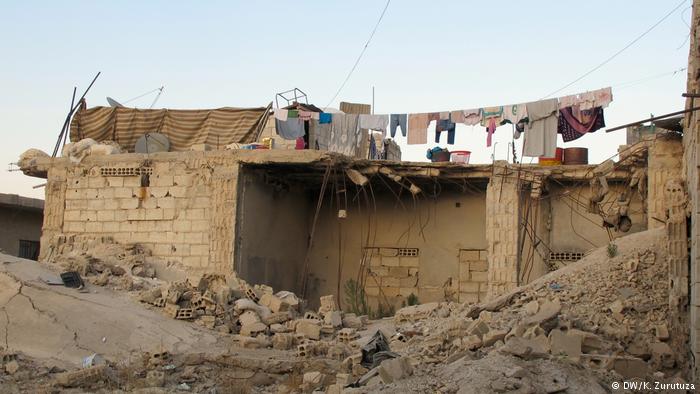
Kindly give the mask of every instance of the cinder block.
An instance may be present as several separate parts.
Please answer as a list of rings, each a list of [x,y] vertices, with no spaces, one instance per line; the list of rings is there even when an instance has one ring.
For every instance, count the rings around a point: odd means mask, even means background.
[[[105,177],[108,186],[113,188],[118,187],[123,187],[124,182],[123,181],[123,177]]]
[[[392,257],[382,256],[381,261],[381,265],[383,266],[392,267],[396,267],[400,266],[399,257]]]
[[[419,265],[420,261],[418,257],[399,257],[400,265],[402,267],[411,267],[415,268],[419,267]]]
[[[201,208],[196,208],[198,209],[189,209],[185,211],[185,216],[187,219],[194,220],[200,220],[205,219],[205,210]]]
[[[478,303],[479,301],[479,297],[478,293],[460,293],[459,297],[459,301],[463,303]]]
[[[104,232],[113,233],[119,232],[120,228],[120,223],[118,222],[113,221],[111,222],[104,222],[103,225],[103,230]]]
[[[154,200],[156,200],[156,204],[158,208],[175,208],[176,205],[174,197],[161,197]]]
[[[113,191],[113,197],[118,199],[123,198],[130,198],[134,197],[134,195],[131,187],[115,187]]]
[[[404,278],[408,277],[408,268],[404,267],[389,267],[389,276],[397,278]]]
[[[480,290],[479,283],[477,282],[460,282],[459,285],[459,291],[463,293],[478,293]]]
[[[91,233],[89,232],[96,233],[101,233],[103,229],[102,227],[102,223],[100,222],[88,222],[86,223],[85,224],[85,231]]]
[[[89,199],[87,202],[87,209],[92,210],[100,210],[104,209],[104,201],[101,199]]]
[[[460,250],[460,261],[463,262],[468,262],[475,261],[479,260],[479,251],[477,250]]]
[[[153,209],[146,209],[145,212],[145,219],[148,220],[162,220],[163,218],[163,213],[162,209],[155,208]]]
[[[100,221],[113,221],[114,219],[114,211],[112,210],[99,210],[101,211],[97,211],[97,220]]]
[[[139,200],[136,198],[127,198],[123,199],[119,199],[119,208],[128,210],[137,209],[139,206]]]
[[[208,231],[210,226],[210,222],[207,220],[195,220],[191,221],[192,225],[191,226],[191,231]]]
[[[380,279],[380,283],[381,287],[396,287],[396,288],[400,287],[400,280],[399,278],[387,277],[381,277]]]
[[[485,261],[474,261],[470,262],[469,267],[470,271],[473,271],[484,272],[488,270],[488,263]]]
[[[190,248],[190,254],[193,256],[208,256],[209,254],[209,245],[191,245]]]
[[[471,279],[472,281],[477,282],[487,282],[488,280],[488,273],[486,272],[471,271],[470,273]]]

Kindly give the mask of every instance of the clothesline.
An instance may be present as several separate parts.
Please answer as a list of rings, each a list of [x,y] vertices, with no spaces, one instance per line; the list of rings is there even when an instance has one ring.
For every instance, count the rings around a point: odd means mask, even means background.
[[[608,87],[593,91],[532,102],[480,108],[434,112],[379,114],[356,114],[315,112],[301,110],[275,109],[276,128],[279,135],[287,139],[298,139],[313,134],[313,141],[309,140],[308,147],[350,154],[358,151],[366,138],[362,138],[360,130],[379,130],[386,136],[387,130],[394,139],[398,127],[409,145],[427,144],[427,128],[435,120],[436,144],[443,132],[447,132],[448,144],[454,144],[456,125],[460,123],[467,125],[480,125],[486,128],[486,147],[491,146],[493,134],[498,126],[508,123],[515,125],[514,139],[524,133],[523,155],[531,157],[555,157],[557,134],[562,134],[565,142],[573,141],[587,133],[595,131],[605,126],[603,109],[612,102],[612,89]]]

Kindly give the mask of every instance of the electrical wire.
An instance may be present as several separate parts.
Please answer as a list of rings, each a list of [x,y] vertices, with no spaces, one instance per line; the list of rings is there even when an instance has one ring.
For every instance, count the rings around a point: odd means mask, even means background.
[[[640,35],[602,62],[571,82],[560,88],[544,96],[542,99],[545,99],[556,94],[580,81],[586,77],[604,66],[644,37],[674,13],[689,0],[683,0],[678,4],[669,12]]]
[[[368,47],[378,28],[387,10],[391,0],[387,0],[387,2],[380,16],[369,37],[363,48],[351,69],[333,97],[324,108],[324,110],[329,107],[338,96],[356,69],[360,61]]]

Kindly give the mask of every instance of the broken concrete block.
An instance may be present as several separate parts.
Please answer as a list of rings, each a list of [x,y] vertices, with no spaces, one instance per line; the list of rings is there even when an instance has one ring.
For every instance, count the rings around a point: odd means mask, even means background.
[[[240,321],[241,326],[250,325],[252,324],[261,322],[261,320],[257,313],[256,313],[251,310],[248,310],[244,312],[238,317],[239,323]]]
[[[305,336],[310,339],[317,340],[320,338],[320,326],[316,320],[308,319],[301,319],[296,321],[296,325],[295,332],[299,334],[303,334]]]
[[[675,357],[670,347],[667,343],[661,342],[657,342],[650,345],[649,348],[651,352],[651,359],[652,365],[654,365],[656,369],[667,368],[672,368],[675,364]]]
[[[104,379],[106,376],[108,368],[105,364],[75,371],[64,372],[56,375],[56,383],[63,387],[75,387],[94,382]]]
[[[261,296],[260,300],[260,304],[267,307],[273,312],[285,312],[289,310],[290,306],[284,301],[275,295],[266,293]]]
[[[493,313],[490,311],[488,311],[484,310],[479,313],[478,320],[479,320],[486,323],[491,322],[493,319]]]
[[[272,324],[268,327],[270,328],[270,332],[273,333],[277,334],[278,333],[284,333],[288,332],[288,330],[286,326],[282,324]]]
[[[312,386],[316,387],[320,385],[322,383],[324,375],[321,372],[315,371],[311,372],[304,373],[303,378],[303,383],[311,384]]]
[[[165,385],[165,378],[166,376],[164,371],[160,370],[151,370],[147,372],[145,380],[147,387],[161,387]]]
[[[549,336],[549,340],[551,352],[554,355],[564,354],[571,360],[579,363],[581,354],[582,340],[581,336],[577,335],[573,335],[567,332],[564,332],[560,330],[552,330]]]
[[[507,333],[505,330],[491,330],[489,331],[483,335],[483,346],[487,347],[492,345],[496,343],[496,342],[500,340],[504,340],[505,337]]]
[[[19,365],[16,360],[13,360],[5,364],[5,371],[10,375],[12,375],[16,373],[19,369]]]
[[[667,341],[670,337],[668,326],[664,323],[655,326],[655,334],[657,338],[658,339],[662,341]]]
[[[545,358],[548,354],[547,349],[543,347],[540,341],[518,337],[511,337],[506,342],[499,350],[500,351],[506,354],[510,354],[524,359]]]
[[[360,328],[362,327],[362,323],[361,319],[354,314],[352,313],[348,313],[343,316],[342,321],[344,327],[349,328]]]
[[[324,314],[324,323],[331,326],[335,328],[343,326],[342,325],[342,315],[340,311],[331,311]]]
[[[157,299],[162,298],[162,289],[157,287],[152,289],[144,291],[141,292],[139,298],[140,301],[146,303],[153,304]]]
[[[613,357],[612,364],[612,369],[627,379],[632,378],[645,378],[649,372],[648,364],[641,359],[632,357]]]
[[[394,318],[396,323],[407,322],[413,322],[424,319],[430,316],[433,312],[439,308],[439,303],[435,302],[405,307],[398,310],[395,314]]]
[[[385,360],[379,365],[378,373],[383,383],[388,384],[409,376],[413,374],[413,370],[408,358],[404,357]]]
[[[177,317],[177,314],[180,308],[178,305],[167,303],[164,308],[164,312],[168,317],[173,318],[173,319]]]
[[[294,335],[287,333],[276,333],[272,338],[272,348],[279,350],[288,350],[292,348],[294,344]]]
[[[240,346],[244,348],[253,349],[266,348],[271,345],[270,341],[262,335],[255,337],[246,336],[242,335],[233,335],[233,340]]]
[[[581,337],[581,351],[584,353],[590,353],[599,351],[605,348],[605,344],[601,338],[597,335],[589,332],[583,331],[576,329],[569,329],[567,333],[569,335],[575,335]]]
[[[357,333],[356,329],[352,328],[342,328],[338,333],[338,340],[341,342],[348,343],[353,341],[360,337],[358,333]]]
[[[561,305],[558,301],[554,302],[547,300],[540,307],[538,312],[532,316],[524,319],[524,324],[529,325],[533,324],[537,324],[541,325],[546,322],[553,319],[558,316],[558,315],[561,310]]]
[[[481,338],[490,330],[489,325],[484,322],[480,320],[475,320],[469,324],[466,330],[467,334],[471,335],[475,335]]]
[[[262,322],[258,321],[259,322],[255,322],[242,325],[240,330],[240,334],[244,336],[255,336],[261,333],[263,333],[267,330],[267,326]]]
[[[532,300],[523,306],[523,309],[527,315],[532,315],[536,314],[539,310],[539,304],[536,300]]]
[[[175,319],[186,320],[192,319],[195,317],[195,313],[194,309],[190,308],[180,308],[177,312],[175,318]]]
[[[300,302],[298,297],[293,293],[288,291],[281,291],[275,294],[275,296],[279,298],[287,304],[289,305],[290,309],[294,310],[298,310]]]
[[[320,315],[324,315],[325,313],[338,310],[338,307],[334,295],[320,296],[320,306],[318,311]]]
[[[623,312],[624,308],[623,302],[619,299],[615,301],[609,306],[610,311],[615,314],[619,314]]]
[[[216,320],[215,316],[201,316],[197,319],[196,323],[197,323],[202,326],[207,328],[212,329],[215,327]]]
[[[262,318],[262,320],[265,324],[269,325],[276,324],[280,324],[288,321],[291,319],[291,315],[287,312],[274,312]]]
[[[465,348],[471,350],[475,350],[479,348],[483,345],[483,342],[481,338],[477,335],[470,335],[461,339],[461,344],[462,348]]]

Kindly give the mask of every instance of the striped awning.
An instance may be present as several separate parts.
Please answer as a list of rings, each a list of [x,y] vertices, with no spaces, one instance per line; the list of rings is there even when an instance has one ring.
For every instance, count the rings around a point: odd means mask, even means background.
[[[70,138],[73,143],[85,138],[91,138],[98,142],[105,141],[115,141],[130,152],[134,151],[136,140],[146,133],[157,132],[166,135],[170,140],[170,151],[184,151],[197,144],[207,144],[213,147],[221,147],[233,143],[251,143],[255,141],[267,118],[270,107],[250,108],[224,108],[205,110],[140,109],[121,107],[95,107],[78,110],[71,121]]]

